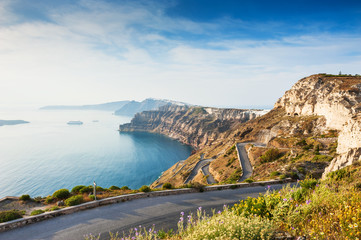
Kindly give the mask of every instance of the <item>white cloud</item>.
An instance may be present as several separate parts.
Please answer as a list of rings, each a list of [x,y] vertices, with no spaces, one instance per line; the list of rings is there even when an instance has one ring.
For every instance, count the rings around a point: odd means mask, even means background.
[[[92,103],[128,99],[140,100],[149,97],[168,98],[203,105],[239,106],[244,105],[272,105],[296,80],[307,75],[320,72],[338,73],[339,69],[344,72],[357,73],[361,62],[361,58],[355,50],[359,48],[360,36],[310,35],[289,37],[277,40],[227,40],[217,36],[218,42],[210,38],[196,41],[177,40],[169,36],[178,32],[186,32],[190,34],[207,32],[211,29],[220,29],[223,23],[213,24],[198,23],[183,19],[171,19],[163,14],[162,9],[141,6],[132,2],[126,5],[116,6],[98,2],[82,1],[78,7],[72,8],[67,7],[51,10],[48,14],[51,22],[27,22],[10,25],[2,24],[0,30],[0,102],[10,104],[14,103],[31,102],[39,104],[73,104]],[[0,5],[0,13],[6,9],[6,5]],[[6,10],[6,14],[15,18],[14,14]]]

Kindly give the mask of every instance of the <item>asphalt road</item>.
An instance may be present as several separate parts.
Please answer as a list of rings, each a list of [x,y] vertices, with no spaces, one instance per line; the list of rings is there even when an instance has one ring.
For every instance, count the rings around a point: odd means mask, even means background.
[[[239,180],[239,182],[241,182],[252,176],[253,170],[252,166],[249,160],[245,147],[245,146],[250,143],[237,143],[236,145],[239,155],[239,159],[242,169],[242,176]]]
[[[84,235],[92,233],[97,235],[100,233],[102,239],[109,239],[109,232],[120,232],[127,231],[134,227],[142,226],[148,228],[154,224],[157,230],[162,229],[167,230],[172,228],[176,229],[181,210],[186,213],[193,212],[200,206],[205,210],[210,212],[212,208],[217,210],[222,209],[224,204],[229,205],[236,203],[241,199],[247,198],[248,196],[255,197],[261,192],[265,192],[266,187],[260,186],[259,187],[245,188],[238,189],[187,194],[141,199],[115,204],[100,207],[54,218],[9,231],[0,233],[0,240],[17,240],[21,239],[34,240],[42,239],[63,240],[76,240],[84,239]],[[279,189],[283,185],[272,185],[272,189]]]

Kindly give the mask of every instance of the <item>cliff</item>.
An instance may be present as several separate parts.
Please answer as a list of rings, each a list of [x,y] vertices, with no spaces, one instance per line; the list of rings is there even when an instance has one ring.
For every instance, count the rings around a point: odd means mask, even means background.
[[[361,76],[337,76],[322,74],[317,74],[300,80],[275,104],[275,108],[284,108],[288,116],[307,116],[314,115],[323,116],[326,120],[326,127],[332,129],[339,130],[337,153],[340,155],[334,159],[326,169],[324,174],[341,168],[351,164],[360,159],[361,153]]]
[[[206,145],[210,145],[214,141],[221,135],[225,133],[236,124],[245,122],[263,114],[264,112],[260,110],[223,109],[206,107],[183,106],[177,105],[165,105],[154,111],[145,111],[136,114],[129,124],[120,125],[119,130],[122,131],[145,131],[163,134],[178,140],[183,143],[191,145],[196,148],[200,148]]]

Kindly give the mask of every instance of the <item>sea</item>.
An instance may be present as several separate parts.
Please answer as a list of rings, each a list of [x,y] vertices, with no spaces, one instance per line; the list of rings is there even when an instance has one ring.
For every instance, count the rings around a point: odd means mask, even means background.
[[[0,120],[24,120],[30,122],[25,124],[0,126],[0,199],[6,196],[19,196],[23,194],[28,194],[32,197],[50,195],[55,191],[62,188],[72,189],[75,185],[92,185],[94,180],[99,187],[107,188],[113,185],[121,187],[126,186],[132,189],[137,189],[143,185],[149,185],[159,177],[161,173],[179,161],[185,159],[190,155],[192,148],[179,142],[162,135],[142,132],[124,133],[117,131],[119,124],[130,122],[130,117],[114,115],[110,112],[102,111],[93,111],[71,110],[64,111],[54,110],[0,110]],[[82,121],[83,125],[68,125],[68,121]]]

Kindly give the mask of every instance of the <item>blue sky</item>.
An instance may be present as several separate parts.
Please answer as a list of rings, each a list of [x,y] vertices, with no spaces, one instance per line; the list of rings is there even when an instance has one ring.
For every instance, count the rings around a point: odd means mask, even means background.
[[[82,0],[76,1],[65,0],[53,1],[0,0],[0,105],[5,106],[28,104],[36,106],[52,104],[87,104],[130,99],[141,100],[148,97],[172,99],[201,105],[233,107],[252,106],[270,106],[299,79],[308,75],[322,72],[360,74],[361,58],[361,1],[310,1],[306,0],[282,1],[213,1],[209,0],[139,1]]]

